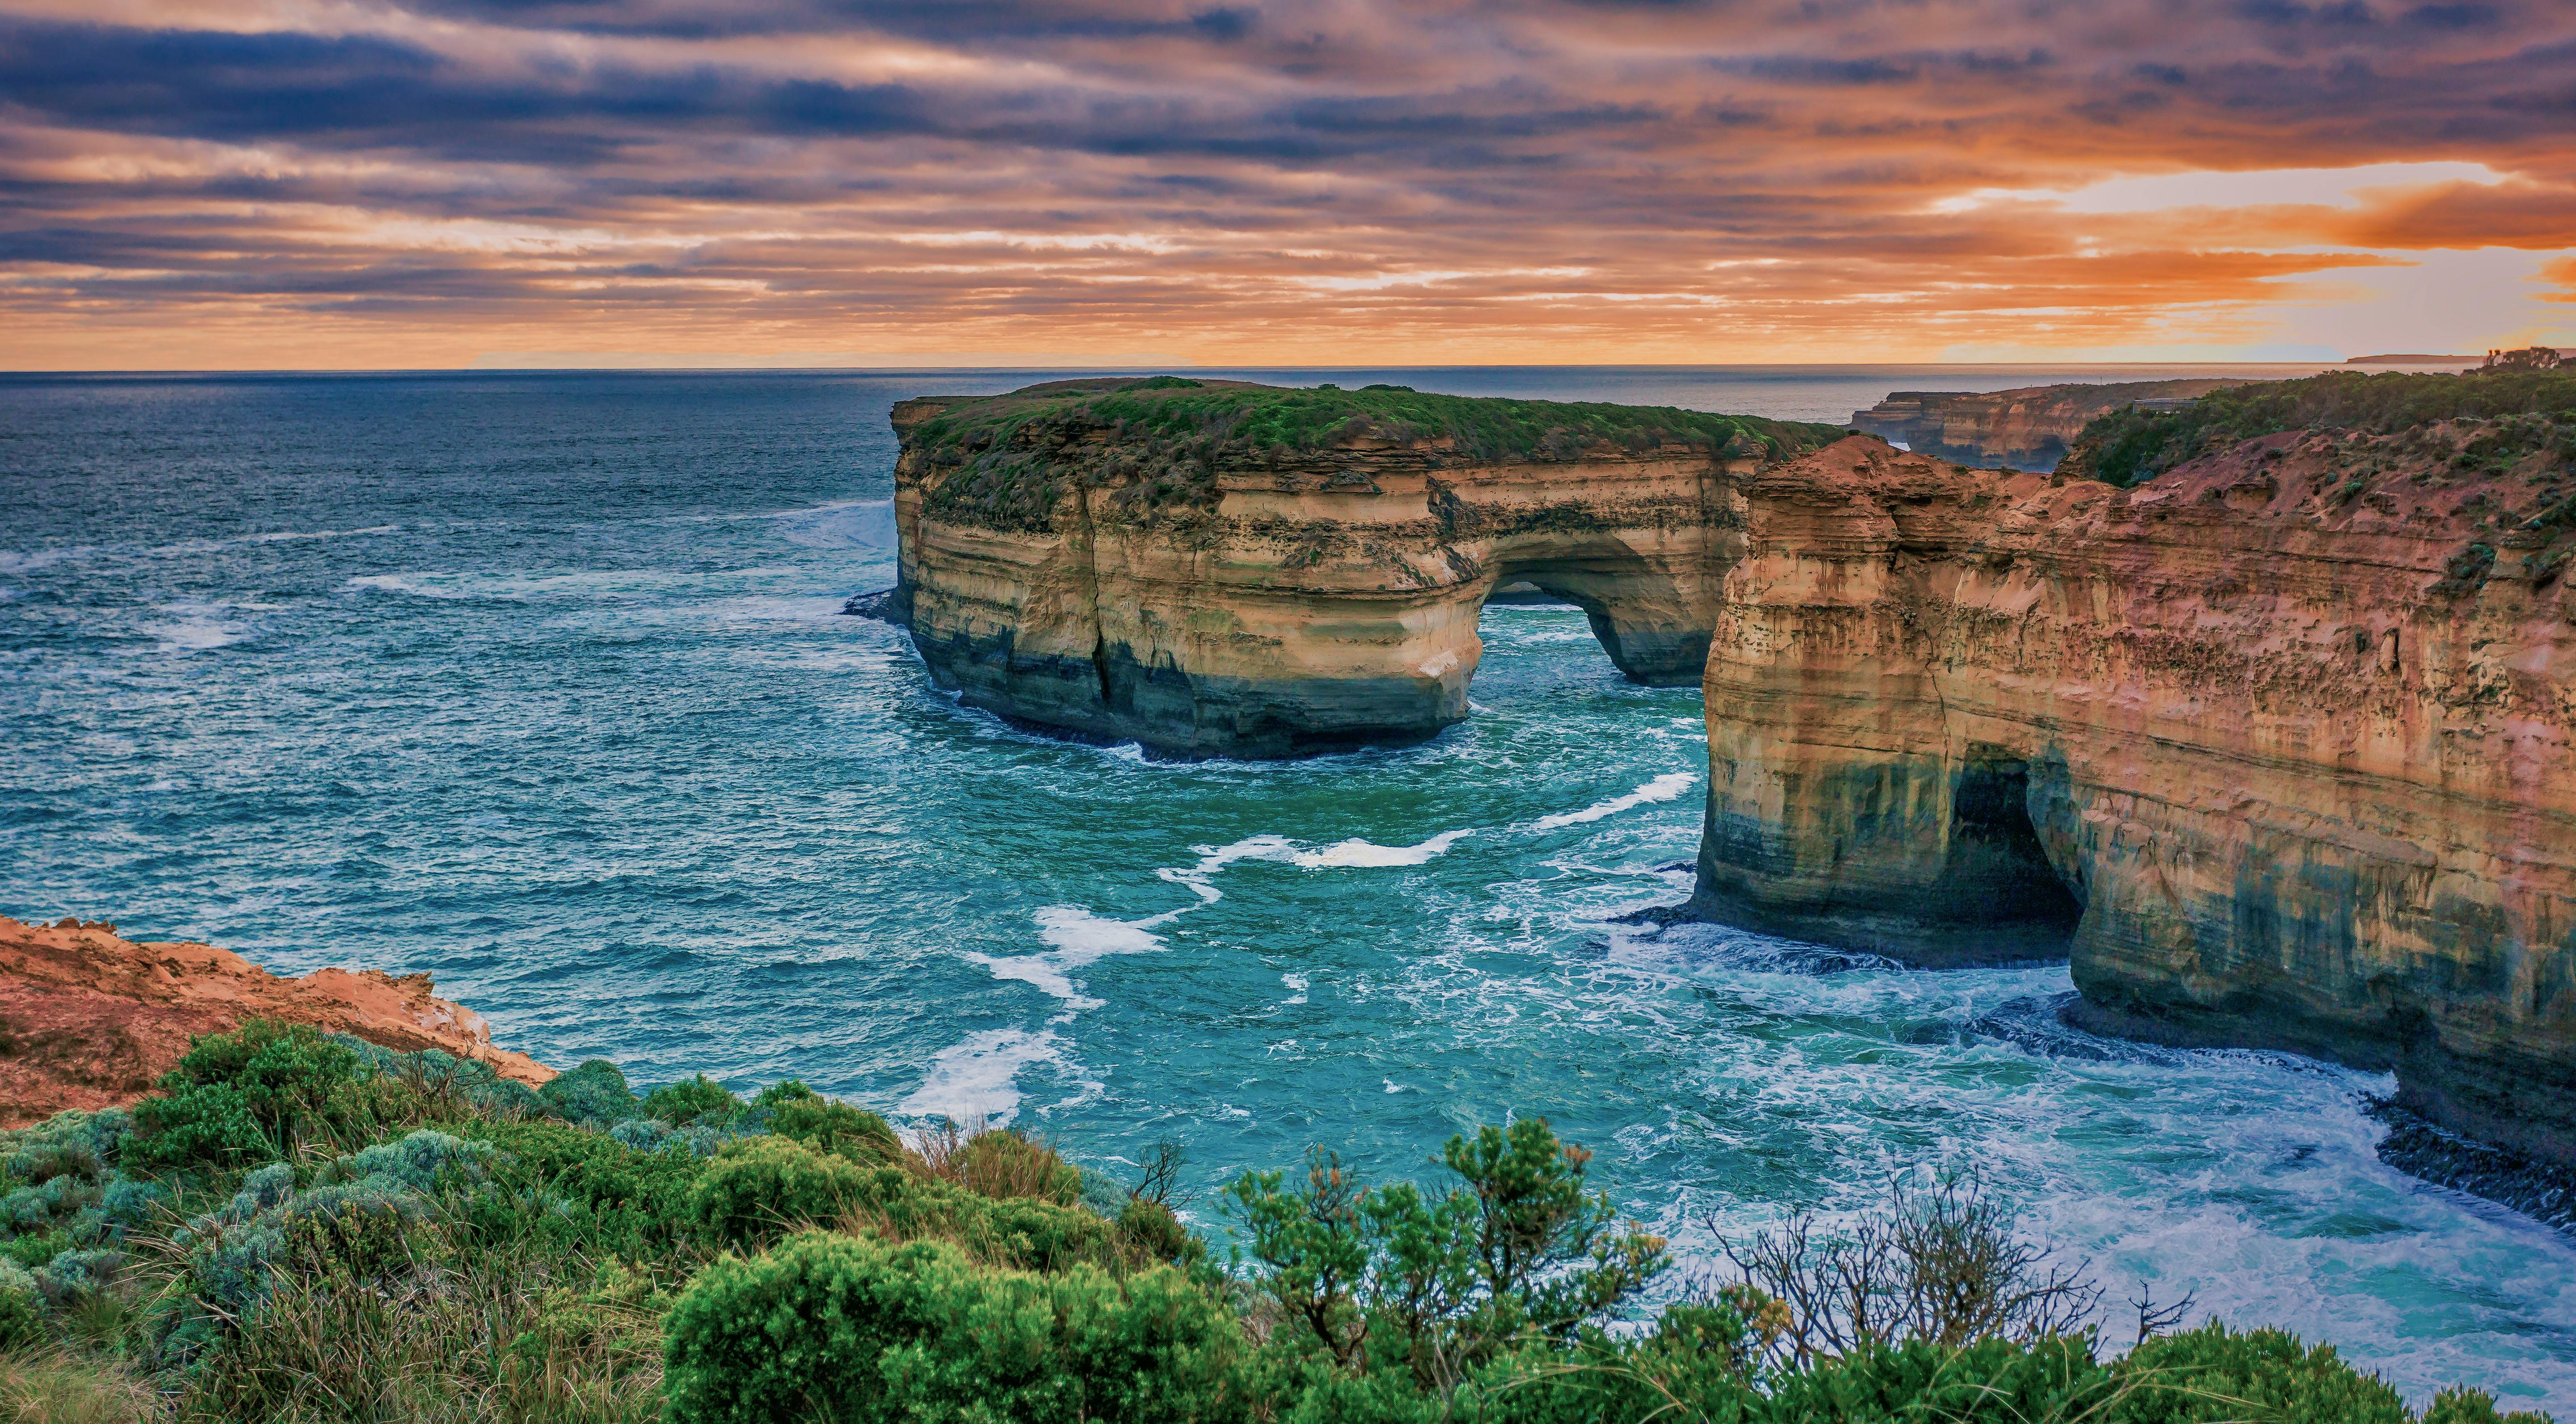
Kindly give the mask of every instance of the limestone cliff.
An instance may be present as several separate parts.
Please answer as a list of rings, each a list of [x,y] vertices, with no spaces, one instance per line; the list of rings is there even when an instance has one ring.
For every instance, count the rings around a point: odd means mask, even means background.
[[[68,1108],[89,1109],[132,1102],[187,1051],[191,1036],[228,1031],[252,1016],[307,1023],[404,1052],[433,1048],[487,1063],[504,1075],[535,1086],[555,1077],[554,1071],[524,1055],[492,1046],[489,1027],[478,1014],[435,996],[428,976],[326,968],[300,978],[276,977],[232,952],[195,942],[127,942],[112,925],[67,919],[49,927],[0,916],[0,1127],[20,1125]]]
[[[900,582],[884,613],[907,626],[934,679],[972,705],[1057,729],[1140,742],[1161,755],[1270,757],[1429,735],[1464,716],[1482,603],[1499,585],[1522,581],[1583,607],[1612,660],[1632,678],[1667,684],[1698,680],[1737,531],[1717,514],[1720,476],[1822,445],[1832,429],[1681,411],[1433,396],[1390,387],[1348,392],[1158,378],[1142,382],[1058,382],[999,397],[921,399],[895,407]]]
[[[2237,380],[2200,378],[2170,381],[2044,386],[1992,392],[1894,392],[1870,409],[1854,412],[1851,427],[1940,458],[2026,469],[2051,469],[2071,448],[2087,424],[2110,411],[2131,407],[2164,408],[2245,383]]]
[[[2178,1042],[2279,1045],[2397,1070],[2407,1104],[2454,1128],[2576,1162],[2576,597],[2559,575],[2576,532],[2576,481],[2546,431],[2516,444],[2493,423],[2388,434],[2285,431],[2198,456],[2135,490],[2047,475],[1964,469],[1863,438],[1721,481],[1716,515],[1742,542],[1725,576],[1705,684],[1712,775],[1696,908],[1713,917],[1937,965],[1999,956],[2070,954],[2086,1022]]]

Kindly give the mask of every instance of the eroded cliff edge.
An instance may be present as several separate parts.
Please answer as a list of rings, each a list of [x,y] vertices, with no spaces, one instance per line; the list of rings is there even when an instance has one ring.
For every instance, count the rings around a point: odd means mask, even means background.
[[[1686,684],[1700,678],[1736,533],[1717,501],[1724,472],[1748,473],[1837,437],[1834,428],[1674,410],[1426,395],[1398,388],[1300,390],[1165,377],[1139,381],[1066,381],[993,397],[920,399],[896,406],[899,584],[883,612],[908,628],[934,679],[971,705],[1059,730],[1136,742],[1161,755],[1273,757],[1430,735],[1464,716],[1482,603],[1499,584],[1524,580],[1582,607],[1614,663],[1639,681]]]
[[[2070,955],[2086,1023],[2172,1042],[2280,1046],[2397,1071],[2403,1102],[2439,1124],[2576,1163],[2576,599],[2560,575],[2575,518],[2560,451],[2485,458],[2478,429],[2434,424],[2394,435],[2288,431],[2202,455],[2135,489],[2039,474],[1968,470],[1856,436],[1810,456],[1724,480],[1719,504],[1742,549],[1725,576],[1705,683],[1712,777],[1695,909],[1711,917],[1935,965],[2011,954]]]
[[[114,925],[68,919],[47,926],[0,916],[0,1127],[14,1127],[66,1109],[93,1109],[131,1103],[185,1054],[193,1036],[231,1031],[248,1018],[277,1019],[350,1034],[401,1053],[435,1049],[487,1064],[504,1076],[537,1086],[556,1076],[554,1070],[522,1054],[492,1045],[488,1023],[469,1009],[436,996],[429,976],[326,968],[298,978],[276,976],[228,950],[193,942],[133,942],[120,937]]]

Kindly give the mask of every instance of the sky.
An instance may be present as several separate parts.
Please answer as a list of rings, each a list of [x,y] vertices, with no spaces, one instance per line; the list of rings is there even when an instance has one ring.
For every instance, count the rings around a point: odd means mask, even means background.
[[[0,369],[291,369],[555,365],[1241,365],[2298,360],[2576,342],[2576,0],[1020,0],[0,0]]]

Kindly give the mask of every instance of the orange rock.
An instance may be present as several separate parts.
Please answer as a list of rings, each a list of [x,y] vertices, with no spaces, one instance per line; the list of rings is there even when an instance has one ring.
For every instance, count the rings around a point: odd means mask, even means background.
[[[253,1016],[300,1022],[406,1052],[434,1048],[488,1064],[505,1076],[537,1086],[556,1072],[524,1055],[492,1046],[488,1023],[470,1010],[435,996],[430,976],[326,968],[300,978],[278,977],[227,950],[193,942],[131,942],[118,936],[114,925],[69,919],[47,927],[0,916],[0,1126],[18,1126],[70,1108],[90,1109],[131,1103],[184,1054],[193,1036],[226,1031]]]

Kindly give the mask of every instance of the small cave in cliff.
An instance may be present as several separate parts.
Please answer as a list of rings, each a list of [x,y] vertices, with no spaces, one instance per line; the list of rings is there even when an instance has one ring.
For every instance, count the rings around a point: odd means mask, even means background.
[[[2064,943],[2071,937],[2084,910],[2048,858],[2029,811],[2029,763],[2002,747],[1980,744],[1970,746],[1960,762],[1952,790],[1945,883],[1952,903],[2017,940]]]

